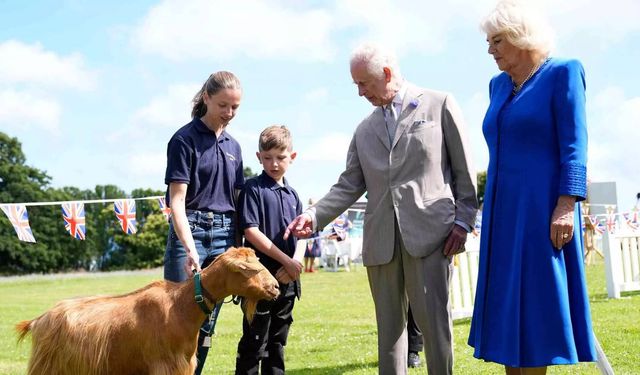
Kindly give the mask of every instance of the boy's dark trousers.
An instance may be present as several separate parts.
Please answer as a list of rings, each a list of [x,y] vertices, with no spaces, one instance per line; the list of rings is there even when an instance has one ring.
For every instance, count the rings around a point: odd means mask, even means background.
[[[258,301],[256,312],[251,323],[243,318],[243,335],[239,343],[236,361],[236,375],[257,375],[260,364],[261,375],[278,375],[285,374],[284,351],[290,326],[293,322],[292,313],[296,294],[291,287],[294,282],[287,285],[280,285],[281,295],[274,301]]]
[[[409,352],[418,353],[422,352],[423,348],[423,339],[422,335],[413,318],[412,312],[409,306],[408,313],[407,329],[408,337],[408,348]]]

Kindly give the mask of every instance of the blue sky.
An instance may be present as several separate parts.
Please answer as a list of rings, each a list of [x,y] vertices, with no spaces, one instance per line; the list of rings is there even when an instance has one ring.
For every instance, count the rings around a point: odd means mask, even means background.
[[[128,191],[137,188],[163,189],[166,143],[175,130],[189,121],[191,98],[209,74],[220,69],[236,72],[245,87],[241,108],[228,130],[242,144],[245,164],[257,172],[261,169],[254,155],[259,132],[270,124],[286,124],[292,131],[298,157],[287,177],[303,199],[322,197],[336,180],[344,165],[346,150],[354,128],[373,108],[358,95],[347,68],[350,51],[360,42],[370,40],[394,45],[404,77],[418,85],[453,93],[464,111],[476,169],[486,170],[487,153],[481,131],[482,119],[488,103],[488,81],[498,70],[486,50],[485,36],[478,30],[479,21],[496,2],[484,0],[414,1],[352,0],[328,1],[204,1],[63,1],[0,1],[0,130],[21,140],[28,164],[45,171],[51,176],[53,185],[92,188],[98,184],[115,184]],[[552,56],[579,58],[584,63],[587,79],[589,142],[589,178],[593,181],[616,181],[621,211],[630,210],[640,189],[640,175],[636,160],[640,143],[640,75],[640,3],[636,0],[569,0],[565,1],[539,0],[539,4],[555,28],[557,47]]]

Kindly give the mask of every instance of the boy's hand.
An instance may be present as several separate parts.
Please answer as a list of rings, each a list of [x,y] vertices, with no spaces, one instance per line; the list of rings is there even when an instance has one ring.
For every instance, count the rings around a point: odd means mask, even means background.
[[[275,276],[275,277],[279,283],[283,284],[287,284],[293,281],[283,266],[277,272]]]
[[[283,265],[286,271],[292,280],[296,280],[299,279],[301,273],[303,268],[302,264],[296,260],[289,258],[289,260]]]
[[[295,218],[287,227],[283,236],[285,240],[288,238],[291,233],[298,238],[307,238],[313,233],[312,228],[313,223],[311,218],[308,213],[303,213]]]

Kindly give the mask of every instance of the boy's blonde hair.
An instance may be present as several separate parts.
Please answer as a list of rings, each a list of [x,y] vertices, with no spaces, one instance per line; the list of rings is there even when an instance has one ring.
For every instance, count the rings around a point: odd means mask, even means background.
[[[292,141],[290,132],[286,126],[282,125],[272,125],[263,130],[260,135],[259,140],[259,151],[268,151],[273,149],[284,150],[292,150]]]

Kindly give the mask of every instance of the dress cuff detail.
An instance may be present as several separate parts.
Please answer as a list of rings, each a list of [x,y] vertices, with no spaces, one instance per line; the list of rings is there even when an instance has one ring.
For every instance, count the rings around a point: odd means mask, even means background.
[[[568,162],[562,166],[561,171],[559,190],[559,195],[566,195],[575,196],[577,202],[586,199],[587,194],[586,171],[586,165],[576,162]]]

